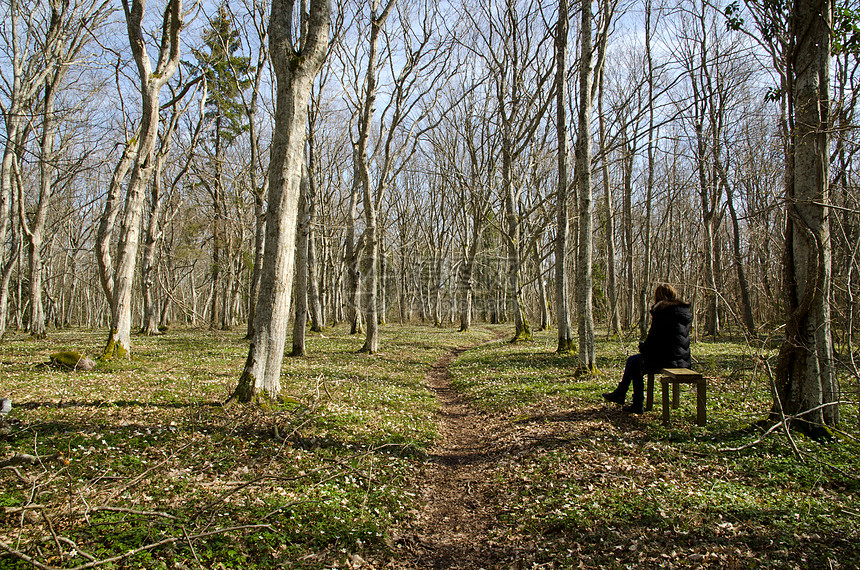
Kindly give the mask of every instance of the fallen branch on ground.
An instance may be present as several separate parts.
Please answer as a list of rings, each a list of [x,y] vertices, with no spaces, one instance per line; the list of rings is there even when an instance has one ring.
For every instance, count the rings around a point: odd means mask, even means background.
[[[185,535],[181,537],[173,537],[130,550],[120,555],[102,560],[93,560],[84,564],[76,566],[67,570],[84,570],[118,562],[142,552],[148,551],[159,547],[185,540],[189,541],[234,531],[240,530],[264,528],[274,532],[273,526],[266,524],[254,524],[223,528],[194,535]],[[58,570],[60,569],[43,564],[34,558],[14,548],[0,539],[0,548],[14,556],[42,570]],[[74,544],[73,542],[60,536],[62,542]]]

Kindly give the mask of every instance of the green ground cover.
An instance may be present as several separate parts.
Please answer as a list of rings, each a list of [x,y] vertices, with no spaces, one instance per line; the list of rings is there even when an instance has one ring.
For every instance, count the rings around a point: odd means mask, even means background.
[[[103,567],[210,568],[333,567],[359,552],[368,560],[395,562],[391,531],[420,508],[414,498],[427,451],[436,439],[435,397],[424,385],[430,366],[456,346],[486,343],[459,356],[450,367],[455,387],[489,420],[526,435],[521,450],[498,460],[498,526],[494,540],[514,541],[542,536],[536,563],[562,567],[695,566],[782,567],[791,559],[800,567],[859,567],[860,474],[856,406],[846,406],[842,424],[854,427],[825,446],[796,436],[797,458],[784,434],[777,433],[737,452],[759,438],[769,404],[769,389],[757,357],[771,355],[733,343],[697,343],[693,349],[698,368],[710,378],[707,427],[694,426],[694,398],[686,394],[669,427],[662,427],[657,413],[631,418],[602,402],[599,394],[614,387],[633,342],[599,340],[597,376],[579,377],[573,372],[575,357],[554,354],[554,333],[537,333],[534,342],[513,345],[495,338],[511,327],[478,327],[467,335],[450,328],[383,326],[379,355],[356,354],[363,342],[340,327],[308,338],[308,357],[285,360],[282,386],[293,401],[273,411],[238,405],[220,406],[234,387],[248,348],[240,334],[178,329],[159,337],[136,337],[131,361],[106,363],[89,372],[71,372],[40,366],[50,354],[67,348],[97,355],[105,334],[78,330],[52,331],[46,341],[11,335],[0,344],[0,393],[16,401],[6,434],[0,437],[0,461],[25,453],[40,460],[0,469],[0,540],[22,556],[0,552],[0,568],[28,568],[27,560],[64,569],[119,557]]]
[[[631,417],[602,402],[600,394],[612,390],[621,377],[625,355],[635,350],[635,343],[599,341],[597,348],[598,374],[580,378],[575,371],[575,357],[552,354],[555,338],[546,333],[530,345],[489,344],[468,352],[451,365],[454,386],[485,411],[510,417],[514,424],[555,423],[555,429],[497,475],[507,482],[500,500],[513,533],[545,535],[555,557],[561,552],[577,553],[574,559],[594,567],[695,567],[860,568],[860,477],[860,448],[857,429],[856,385],[843,386],[853,404],[843,406],[842,427],[834,440],[824,445],[795,434],[796,455],[788,438],[779,430],[753,445],[771,424],[766,418],[772,402],[765,362],[775,357],[776,349],[731,342],[700,342],[693,345],[694,367],[708,377],[708,425],[695,426],[695,395],[688,386],[668,428],[661,424],[658,382],[654,413]]]

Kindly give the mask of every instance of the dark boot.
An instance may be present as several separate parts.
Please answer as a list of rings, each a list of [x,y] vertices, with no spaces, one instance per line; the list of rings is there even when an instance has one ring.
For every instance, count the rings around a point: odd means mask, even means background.
[[[627,413],[636,414],[644,414],[644,408],[642,403],[637,404],[633,403],[627,406],[623,406],[622,410]]]
[[[614,403],[620,405],[624,406],[625,399],[624,395],[620,394],[616,391],[611,392],[603,394],[603,398],[608,402]]]

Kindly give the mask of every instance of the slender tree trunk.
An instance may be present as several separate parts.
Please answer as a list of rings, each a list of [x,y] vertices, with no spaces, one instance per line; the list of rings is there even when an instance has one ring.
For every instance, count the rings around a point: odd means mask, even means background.
[[[742,320],[747,333],[753,339],[756,335],[756,329],[752,309],[750,290],[744,267],[740,241],[741,240],[739,223],[737,213],[734,206],[733,195],[727,185],[727,201],[733,227],[732,246],[740,291],[741,295],[742,313]]]
[[[264,196],[268,189],[268,177],[258,190],[255,180],[256,176],[252,170],[251,176],[254,193],[255,235],[254,244],[254,262],[250,280],[248,311],[248,329],[245,338],[251,340],[254,335],[254,324],[256,317],[257,300],[260,284],[260,270],[262,263],[265,238],[265,219]],[[256,145],[252,144],[252,149]]]
[[[379,0],[372,0],[368,60],[364,83],[363,98],[358,126],[358,139],[356,145],[355,158],[357,162],[356,169],[363,192],[363,201],[365,220],[365,239],[362,263],[362,284],[365,315],[366,337],[361,352],[374,353],[379,351],[378,295],[378,267],[379,249],[378,204],[385,187],[385,171],[379,174],[380,178],[376,189],[371,184],[368,145],[372,116],[377,95],[377,65],[379,49],[378,42],[387,18],[393,8],[395,0],[388,0],[379,14]]]
[[[575,169],[579,199],[579,236],[576,281],[577,314],[578,322],[578,366],[585,370],[595,370],[595,340],[592,299],[593,277],[592,271],[593,221],[593,212],[591,162],[591,132],[593,65],[592,14],[592,0],[582,0],[582,8],[580,50],[580,100],[578,120],[577,149],[576,156],[577,164]]]
[[[481,245],[484,215],[481,213],[476,215],[472,229],[472,238],[464,260],[459,271],[460,288],[462,295],[462,302],[460,308],[460,332],[468,332],[471,328],[473,306],[474,286],[474,280],[473,276],[476,258]]]
[[[548,297],[546,287],[546,283],[541,265],[541,258],[537,246],[537,240],[532,241],[532,255],[535,266],[538,289],[538,293],[540,320],[539,330],[543,331],[549,329],[550,314]]]
[[[603,158],[601,162],[603,183],[605,219],[604,223],[607,287],[606,295],[609,314],[607,325],[609,335],[619,334],[621,330],[616,266],[615,261],[616,254],[615,249],[615,216],[610,178],[608,145],[606,124],[603,106],[605,73],[600,73],[600,79],[598,101],[598,110],[601,145],[603,152]]]
[[[569,157],[570,153],[567,120],[568,92],[567,85],[567,67],[569,20],[569,0],[559,0],[559,12],[555,39],[556,61],[556,74],[555,78],[556,98],[557,173],[556,206],[555,269],[555,297],[556,319],[558,331],[557,342],[557,353],[568,353],[574,348],[570,321],[569,298],[569,279],[567,269],[567,255],[569,244],[568,234],[569,230],[568,198],[569,180]]]
[[[706,308],[705,333],[715,338],[719,335],[719,321],[715,258],[716,253],[715,240],[715,232],[716,228],[715,217],[716,204],[711,201],[711,181],[706,172],[706,152],[702,130],[702,125],[700,117],[695,124],[697,143],[696,159],[700,185],[699,189],[703,220],[704,283],[706,291]]]
[[[303,168],[298,209],[298,221],[295,262],[296,269],[295,282],[296,289],[293,304],[295,312],[292,342],[292,349],[291,356],[306,356],[305,334],[307,326],[308,306],[308,253],[310,225],[307,196],[310,176],[307,168]]]
[[[28,241],[30,288],[30,334],[36,338],[45,338],[47,334],[46,329],[46,318],[42,298],[43,294],[42,277],[43,266],[42,253],[42,241],[50,200],[55,158],[54,153],[54,139],[56,132],[54,112],[54,85],[47,85],[43,105],[44,115],[42,125],[43,130],[40,145],[39,178],[39,196],[34,219],[30,222],[24,209],[23,188],[19,188],[19,211],[21,228]]]
[[[378,325],[384,326],[386,324],[387,312],[387,286],[387,255],[383,244],[380,248],[379,255],[379,304],[377,318]]]
[[[502,126],[503,133],[502,150],[503,170],[502,181],[504,192],[504,202],[507,230],[506,240],[508,253],[507,276],[507,285],[510,292],[512,305],[511,310],[513,315],[515,331],[511,342],[523,341],[532,339],[530,325],[524,310],[520,277],[521,263],[520,224],[516,208],[516,198],[514,194],[513,175],[513,160],[511,148],[512,143],[510,119],[504,118]]]
[[[264,201],[268,188],[268,177],[263,175],[263,181],[259,180],[258,168],[260,155],[256,119],[262,75],[267,66],[268,54],[267,45],[267,26],[260,22],[254,17],[254,23],[258,33],[259,47],[257,54],[257,63],[254,69],[254,77],[250,100],[246,108],[249,139],[250,162],[249,177],[254,199],[254,214],[255,226],[254,249],[254,259],[249,282],[247,329],[245,340],[251,340],[254,336],[254,323],[256,315],[256,305],[260,282],[260,269],[262,262],[265,233],[265,216]]]
[[[407,302],[408,276],[408,256],[406,242],[407,238],[406,233],[406,225],[402,220],[400,224],[399,263],[399,293],[400,299],[399,303],[400,315],[400,324],[404,324],[408,321]]]
[[[143,299],[143,320],[141,333],[145,335],[156,335],[160,333],[159,326],[159,319],[157,303],[154,297],[156,265],[156,251],[162,235],[162,217],[164,212],[166,199],[162,177],[165,162],[171,146],[171,140],[180,116],[179,108],[174,108],[173,115],[164,130],[160,147],[156,156],[153,175],[150,189],[150,208],[144,243],[144,249],[141,262],[141,288]],[[187,169],[188,161],[176,179],[177,182]],[[196,131],[192,141],[196,141]]]
[[[115,168],[109,185],[102,215],[100,217],[96,240],[96,257],[101,285],[106,298],[110,303],[113,298],[114,270],[111,252],[111,241],[117,218],[121,208],[120,196],[123,183],[136,158],[140,141],[140,129],[138,128],[133,137],[127,142],[122,155]]]
[[[639,316],[638,320],[640,336],[643,340],[647,333],[649,309],[648,297],[651,284],[652,262],[652,206],[653,198],[656,136],[655,131],[654,70],[651,44],[652,38],[652,9],[651,0],[646,0],[645,48],[646,52],[648,91],[648,137],[647,148],[648,170],[646,184],[645,215],[643,234],[644,249],[643,254],[643,274],[639,290]]]
[[[18,145],[18,140],[22,118],[18,113],[19,102],[17,100],[20,96],[20,71],[16,66],[14,77],[14,83],[11,103],[9,107],[8,114],[5,118],[6,136],[2,161],[0,168],[0,244],[6,244],[10,223],[10,204],[13,194],[13,170],[16,157],[15,149]],[[8,306],[7,302],[9,295],[7,278],[4,284],[0,282],[0,339],[7,332]],[[6,262],[10,268],[9,277],[17,257],[17,250]],[[21,240],[12,240],[16,243]]]
[[[359,290],[361,277],[359,267],[359,258],[363,243],[363,237],[356,243],[355,238],[355,230],[358,214],[358,203],[360,190],[359,175],[355,167],[350,200],[349,213],[347,225],[344,257],[345,273],[345,293],[346,305],[345,318],[349,321],[351,329],[349,334],[357,334],[363,331],[360,304]]]
[[[161,230],[159,225],[164,203],[164,198],[161,186],[161,169],[157,167],[152,182],[151,198],[152,202],[149,221],[144,242],[144,248],[141,263],[141,288],[143,299],[143,320],[141,333],[145,335],[159,335],[156,301],[154,297],[155,281],[155,259],[156,249]]]
[[[316,234],[315,229],[318,196],[315,176],[316,168],[313,144],[308,144],[308,164],[309,176],[307,188],[307,201],[308,230],[307,259],[308,289],[307,293],[309,314],[311,321],[311,332],[322,332],[324,319],[319,291],[320,278],[318,274],[318,268],[316,248]]]

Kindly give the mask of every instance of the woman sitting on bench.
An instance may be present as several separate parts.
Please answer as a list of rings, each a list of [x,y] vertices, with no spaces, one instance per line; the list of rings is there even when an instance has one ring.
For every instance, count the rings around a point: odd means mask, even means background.
[[[627,359],[622,379],[615,391],[603,394],[604,399],[623,406],[623,411],[630,413],[643,414],[644,391],[643,374],[655,373],[664,368],[689,368],[691,363],[689,331],[692,320],[692,314],[690,305],[677,298],[676,292],[669,284],[659,284],[655,290],[655,302],[651,309],[651,325],[645,340],[639,343],[639,353],[631,356]],[[632,381],[633,387],[633,403],[624,407],[626,393]]]

